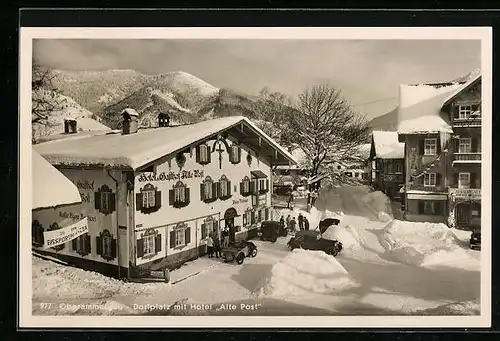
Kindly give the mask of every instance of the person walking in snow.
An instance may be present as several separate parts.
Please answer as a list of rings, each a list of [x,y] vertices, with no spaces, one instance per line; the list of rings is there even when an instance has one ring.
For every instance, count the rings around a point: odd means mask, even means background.
[[[297,231],[296,230],[296,221],[294,216],[290,222],[290,230],[293,232]]]
[[[289,214],[286,219],[286,227],[289,231],[290,229],[290,225],[291,217]]]
[[[302,214],[300,213],[299,212],[298,220],[299,230],[303,230],[304,228],[304,218]]]
[[[212,258],[214,253],[214,242],[211,234],[210,233],[206,240],[207,248],[207,250],[208,258]]]
[[[213,243],[215,255],[216,258],[220,258],[218,257],[221,256],[221,245],[220,238],[216,232],[213,242]]]
[[[222,246],[223,248],[227,248],[229,244],[229,234],[227,228],[224,228],[222,232],[222,239],[223,241]]]
[[[304,228],[305,230],[309,230],[309,222],[307,218],[305,217],[303,218]]]

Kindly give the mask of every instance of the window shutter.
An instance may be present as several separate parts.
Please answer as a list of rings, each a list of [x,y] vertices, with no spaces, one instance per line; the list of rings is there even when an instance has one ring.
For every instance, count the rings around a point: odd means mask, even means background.
[[[266,191],[270,190],[269,189],[269,179],[266,179]]]
[[[84,238],[85,238],[85,251],[89,253],[91,252],[91,238],[89,234],[87,233]]]
[[[155,194],[155,206],[156,208],[160,208],[161,206],[161,191],[156,191]]]
[[[142,193],[137,193],[136,196],[136,211],[141,211],[143,208],[143,198]]]
[[[244,189],[243,182],[240,182],[240,194],[243,195],[244,193]]]
[[[454,105],[453,110],[454,118],[457,119],[459,118],[459,107],[458,105]]]
[[[470,173],[470,188],[477,188],[476,183],[476,175],[478,174],[474,173]]]
[[[175,231],[171,231],[170,234],[169,246],[171,249],[175,248]]]
[[[200,145],[196,146],[196,162],[199,163],[200,163],[200,146],[198,146]]]
[[[186,205],[190,203],[190,188],[185,187],[185,203]]]
[[[255,213],[253,210],[251,213],[251,224],[254,224],[255,222]]]
[[[205,225],[206,227],[205,223],[202,223],[201,228],[201,239],[205,239],[207,237],[206,230]]]
[[[174,203],[175,196],[174,195],[174,190],[172,189],[170,190],[169,191],[169,205],[171,205],[171,207]]]
[[[72,250],[77,250],[77,240],[79,237],[75,238],[72,240]]]
[[[211,163],[211,149],[208,145],[206,148],[207,152],[207,163]]]
[[[440,138],[439,136],[436,140],[436,153],[439,154],[440,154],[441,150],[441,147]]]
[[[459,181],[459,173],[454,173],[453,175],[454,181],[454,185],[458,185]]]
[[[205,193],[204,188],[205,184],[203,183],[201,183],[200,186],[200,195],[201,201],[205,201],[206,197],[205,199]]]
[[[190,242],[191,232],[191,228],[189,227],[185,229],[185,243],[187,246]]]
[[[476,138],[472,138],[471,141],[471,152],[476,153],[474,152],[478,152],[478,139]]]
[[[159,235],[156,235],[155,240],[155,252],[157,253],[161,251],[162,247],[162,241],[161,234],[157,234]]]
[[[232,192],[231,181],[227,181],[227,195],[228,197],[232,195]]]
[[[116,193],[110,193],[109,195],[110,201],[109,212],[111,213],[115,211],[116,209]]]
[[[100,193],[99,191],[94,193],[95,205],[95,209],[100,210],[101,208],[101,191]]]
[[[424,202],[422,201],[418,201],[418,212],[419,214],[423,214],[424,212]]]
[[[238,146],[238,150],[237,159],[238,157],[237,163],[240,163],[241,161],[241,146]]]
[[[251,181],[250,184],[249,189],[250,187],[250,193],[254,194],[256,189],[255,186],[256,188],[255,183],[256,185],[255,181]]]
[[[111,256],[113,259],[116,258],[117,252],[117,241],[114,237],[112,240],[111,238]]]
[[[103,251],[102,249],[103,249],[102,241],[101,237],[97,236],[96,239],[96,252],[98,255],[102,255]]]
[[[436,173],[436,186],[440,186],[441,184],[441,173]]]
[[[425,140],[423,139],[419,141],[419,154],[423,155],[425,150],[425,144],[424,146]]]
[[[269,218],[269,210],[267,207],[265,210],[265,220],[267,221]]]
[[[137,247],[136,248],[137,258],[140,258],[144,256],[144,239],[140,238],[142,239],[138,239],[136,243]]]
[[[218,183],[214,182],[213,184],[212,182],[212,197],[209,199],[215,199],[219,197],[218,188]]]

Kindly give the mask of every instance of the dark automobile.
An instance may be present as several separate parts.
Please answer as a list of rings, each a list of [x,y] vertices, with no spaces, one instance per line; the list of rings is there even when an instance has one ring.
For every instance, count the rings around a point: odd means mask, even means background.
[[[276,242],[277,238],[280,236],[287,236],[287,230],[277,221],[263,221],[258,231],[258,236],[260,236],[261,240],[271,241],[272,242]]]
[[[331,240],[323,238],[319,232],[315,230],[304,230],[296,233],[295,236],[290,239],[287,245],[291,250],[298,248],[309,250],[320,250],[330,255],[337,256],[342,249],[342,242],[335,240]]]
[[[340,220],[335,218],[327,218],[325,219],[320,221],[319,226],[320,233],[323,234],[328,228],[329,227],[333,225],[338,225],[340,222]]]
[[[481,248],[481,232],[480,228],[476,228],[472,230],[472,231],[470,239],[470,249],[476,250],[480,250]]]
[[[257,248],[255,244],[251,242],[247,241],[241,241],[221,250],[221,254],[224,262],[231,262],[236,261],[240,266],[243,262],[246,257],[255,257],[257,254]]]

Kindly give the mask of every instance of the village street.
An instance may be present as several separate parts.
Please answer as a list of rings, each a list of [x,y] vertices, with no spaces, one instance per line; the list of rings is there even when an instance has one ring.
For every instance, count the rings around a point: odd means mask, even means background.
[[[469,233],[457,233],[457,238],[462,238],[463,248],[451,258],[430,266],[417,266],[401,262],[387,254],[380,242],[382,232],[388,221],[381,221],[371,205],[362,199],[366,193],[366,186],[342,188],[322,194],[316,205],[324,213],[339,211],[340,230],[355,231],[356,245],[345,238],[345,248],[336,259],[349,275],[349,286],[345,280],[335,284],[339,277],[339,272],[325,270],[325,263],[318,257],[317,270],[313,263],[302,262],[296,257],[287,275],[274,267],[298,252],[288,250],[286,243],[290,237],[280,237],[276,243],[255,240],[259,254],[254,258],[246,258],[242,265],[224,263],[217,259],[202,258],[188,263],[178,270],[172,271],[172,283],[127,283],[129,291],[118,289],[114,292],[106,285],[108,292],[92,297],[93,293],[74,295],[79,286],[89,285],[83,270],[68,268],[65,275],[53,278],[60,291],[65,285],[65,278],[72,278],[73,294],[49,299],[44,298],[41,282],[34,278],[34,288],[33,312],[41,314],[69,314],[56,307],[62,302],[76,304],[105,304],[111,308],[105,312],[95,312],[91,314],[115,314],[232,315],[367,315],[423,314],[424,310],[437,308],[436,313],[448,305],[457,302],[466,302],[461,309],[470,309],[470,302],[478,302],[480,295],[480,252],[468,250],[466,243]],[[40,309],[40,302],[55,302],[52,311]],[[89,314],[84,308],[70,313]],[[179,309],[169,309],[175,302]],[[78,302],[71,298],[79,296]],[[284,211],[277,213],[288,214]]]

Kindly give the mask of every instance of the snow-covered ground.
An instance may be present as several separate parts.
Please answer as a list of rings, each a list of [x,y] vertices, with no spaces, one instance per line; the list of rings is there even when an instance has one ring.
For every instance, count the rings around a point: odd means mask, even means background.
[[[100,275],[34,258],[33,271],[33,312],[37,314],[98,314],[223,315],[479,315],[480,279],[480,252],[469,250],[467,244],[470,233],[449,229],[444,233],[442,226],[434,227],[407,223],[392,219],[391,205],[381,193],[371,192],[367,186],[340,187],[333,192],[322,192],[318,200],[319,206],[308,212],[300,212],[310,220],[311,229],[315,229],[320,220],[327,217],[338,217],[341,223],[326,230],[324,237],[339,240],[345,245],[341,253],[335,258],[318,251],[290,250],[285,246],[290,237],[280,238],[274,243],[255,240],[258,250],[258,257],[245,259],[243,264],[224,263],[217,259],[198,259],[171,273],[172,278],[186,278],[170,283],[128,283],[110,279]],[[62,302],[78,304],[101,304],[108,308],[91,312],[84,309],[40,309],[39,302]],[[273,213],[297,216],[299,212],[282,209]],[[415,258],[425,260],[417,262],[407,255],[422,255]]]

